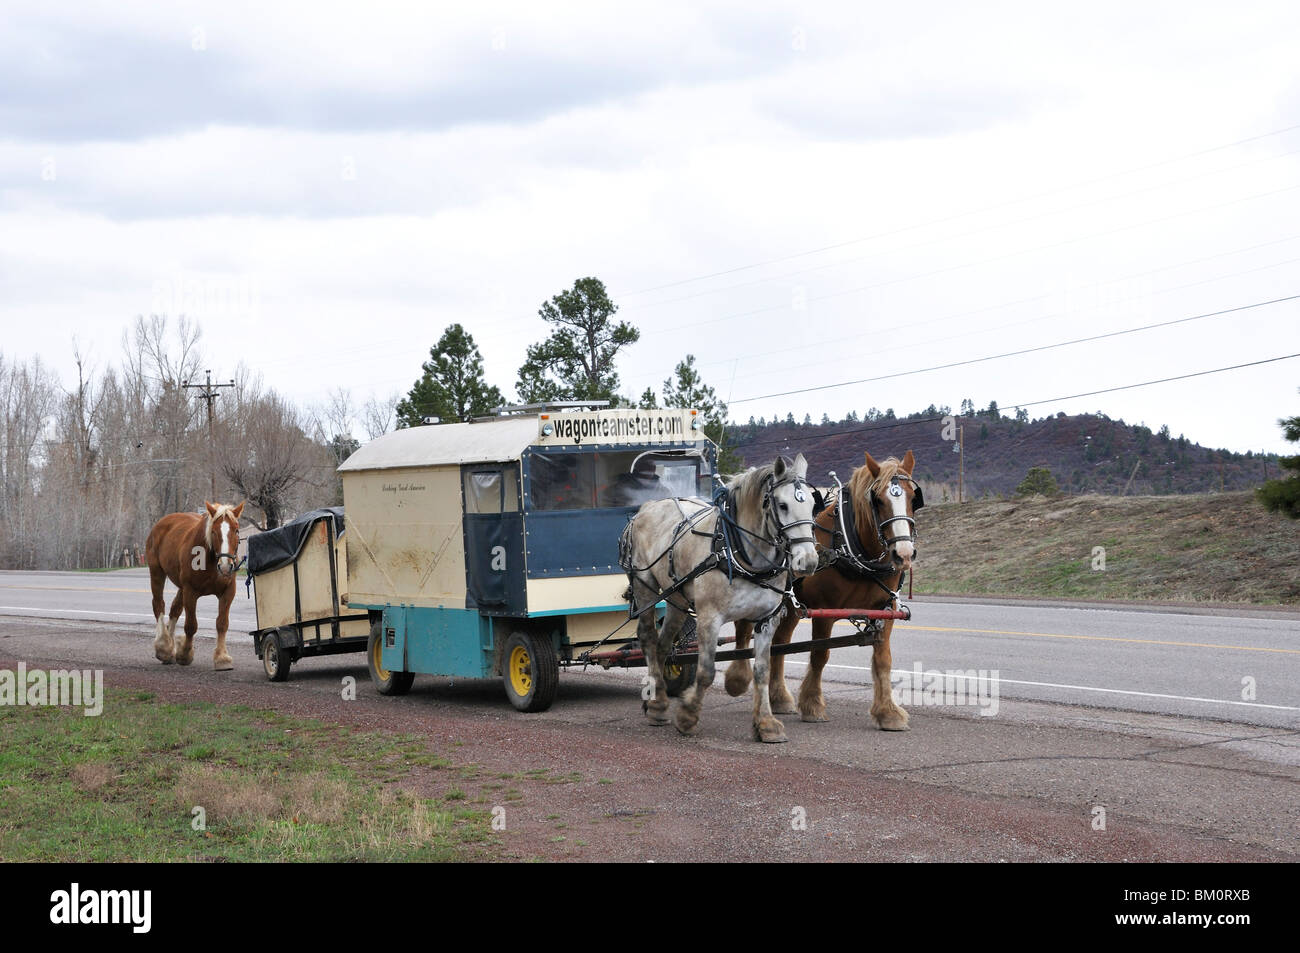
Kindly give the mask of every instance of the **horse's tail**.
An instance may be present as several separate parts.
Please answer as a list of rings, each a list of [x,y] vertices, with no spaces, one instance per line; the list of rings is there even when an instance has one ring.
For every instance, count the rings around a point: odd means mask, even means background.
[[[630,580],[635,562],[634,553],[633,528],[635,521],[635,514],[629,518],[619,538],[618,549],[618,558],[620,567],[628,574]],[[630,602],[631,594],[631,585],[624,599]]]

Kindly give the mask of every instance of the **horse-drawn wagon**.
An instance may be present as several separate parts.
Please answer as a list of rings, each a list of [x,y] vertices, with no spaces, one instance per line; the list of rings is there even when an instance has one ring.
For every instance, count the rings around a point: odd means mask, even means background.
[[[382,694],[403,694],[417,674],[471,678],[502,676],[510,703],[522,711],[544,711],[555,697],[560,667],[585,663],[581,656],[627,619],[625,574],[618,563],[618,538],[629,517],[646,499],[710,495],[716,454],[692,410],[609,410],[583,404],[521,407],[475,422],[416,427],[388,433],[357,450],[341,467],[347,527],[346,546],[335,563],[340,623],[366,619],[370,676]],[[307,573],[300,561],[292,565],[299,581]],[[277,598],[283,615],[289,599]]]
[[[911,615],[897,598],[916,542],[912,512],[922,501],[911,475],[913,460],[868,461],[824,508],[816,508],[803,456],[745,472],[725,487],[715,481],[716,451],[694,410],[603,410],[588,404],[521,406],[478,421],[398,430],[359,448],[341,467],[348,533],[334,536],[333,560],[315,559],[315,575],[327,580],[331,598],[303,599],[306,547],[282,545],[300,555],[275,570],[293,573],[267,594],[268,622],[263,622],[260,592],[257,643],[272,678],[302,653],[359,650],[363,636],[371,679],[382,695],[404,695],[417,674],[466,678],[502,677],[508,699],[520,711],[543,711],[554,701],[561,667],[593,665],[650,668],[642,693],[651,722],[664,724],[667,696],[681,693],[689,716],[677,718],[679,730],[690,731],[717,661],[733,661],[726,688],[737,695],[752,681],[747,659],[754,658],[755,735],[766,741],[785,740],[772,714],[793,711],[778,659],[792,650],[813,653],[798,711],[808,720],[824,720],[819,674],[831,647],[850,643],[875,646],[873,717],[885,728],[906,727],[906,714],[890,699],[888,644],[892,622]],[[788,644],[797,616],[814,618],[814,639]],[[720,623],[736,622],[738,648],[718,653]],[[831,637],[834,619],[854,621],[856,634]]]

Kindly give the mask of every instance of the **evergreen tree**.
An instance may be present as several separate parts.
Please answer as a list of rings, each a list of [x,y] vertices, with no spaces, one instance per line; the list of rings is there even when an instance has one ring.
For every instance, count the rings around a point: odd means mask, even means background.
[[[1268,481],[1256,491],[1257,497],[1264,506],[1271,510],[1282,512],[1294,519],[1300,519],[1300,455],[1281,457],[1278,462],[1284,470],[1290,471],[1290,475],[1280,479]],[[1285,439],[1291,442],[1300,442],[1300,416],[1295,416],[1277,421],[1283,429]]]
[[[471,335],[459,323],[448,326],[438,341],[430,350],[430,360],[423,364],[423,376],[415,382],[407,396],[396,405],[397,427],[420,426],[426,417],[438,417],[443,422],[463,421],[476,416],[483,416],[506,402],[499,389],[483,381],[483,363],[481,354]]]
[[[593,276],[576,280],[573,288],[554,296],[539,309],[539,315],[554,328],[546,340],[528,347],[525,362],[520,368],[517,387],[521,400],[528,403],[562,400],[609,400],[613,406],[618,404],[619,377],[613,366],[618,352],[639,339],[639,331],[629,323],[612,321],[617,308],[609,298],[603,283]]]
[[[662,395],[665,408],[696,409],[704,421],[703,432],[718,448],[718,468],[721,473],[734,473],[743,468],[743,462],[725,438],[727,405],[718,398],[714,389],[704,383],[696,365],[695,355],[689,354],[675,368],[674,377],[664,381]]]

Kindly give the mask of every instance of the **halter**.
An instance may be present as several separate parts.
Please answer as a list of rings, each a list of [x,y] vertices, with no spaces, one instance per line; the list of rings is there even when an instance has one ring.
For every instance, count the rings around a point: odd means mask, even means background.
[[[777,508],[775,497],[775,491],[786,484],[794,484],[794,496],[798,502],[805,502],[804,489],[813,490],[805,480],[797,476],[784,478],[776,482],[774,475],[767,476],[762,508],[767,511],[767,521],[775,525],[776,537],[783,541],[784,545],[780,547],[787,562],[792,546],[801,542],[816,543],[814,535],[794,537],[789,535],[788,530],[799,525],[815,526],[813,519],[791,521],[782,524],[776,514]],[[766,539],[767,542],[777,545],[776,539]]]
[[[832,553],[827,562],[844,574],[872,580],[896,597],[896,593],[885,586],[879,579],[899,573],[890,556],[891,545],[906,540],[916,543],[915,520],[911,516],[892,517],[882,521],[878,512],[878,501],[874,492],[867,492],[872,508],[872,517],[882,552],[881,558],[876,560],[869,559],[855,551],[858,544],[857,519],[853,518],[854,525],[851,529],[846,518],[846,511],[853,511],[852,499],[835,473],[831,470],[830,475],[837,487],[836,517],[840,531],[832,533]],[[914,489],[913,512],[925,505],[921,489],[911,477],[900,473],[891,479],[888,494],[903,493],[900,481],[911,482]],[[911,532],[910,536],[885,537],[884,526],[897,521],[906,521]]]
[[[771,537],[739,525],[732,513],[736,500],[726,485],[719,485],[711,501],[711,508],[716,514],[715,529],[709,534],[694,528],[710,512],[707,508],[682,517],[666,550],[645,567],[635,567],[632,561],[630,533],[636,515],[631,516],[620,538],[619,563],[629,574],[647,570],[666,557],[672,585],[658,594],[659,598],[672,602],[671,597],[699,575],[717,569],[726,571],[729,583],[737,576],[756,586],[790,596],[793,575],[789,568],[792,545],[803,542],[816,543],[814,535],[793,537],[788,533],[792,528],[802,525],[815,526],[815,520],[794,520],[784,523],[779,519],[774,493],[782,486],[793,483],[797,500],[804,501],[800,496],[811,485],[796,475],[776,480],[773,472],[764,477],[762,508],[765,512],[763,531],[772,533]],[[707,557],[683,576],[678,577],[675,556],[676,545],[686,533],[712,537],[712,549]],[[763,568],[756,568],[742,541],[746,535],[776,548],[778,557]],[[633,587],[628,587],[629,618],[636,617],[653,608],[654,603],[640,609],[635,608],[632,597]],[[768,581],[782,575],[786,577],[780,588]],[[677,607],[693,613],[693,606],[689,604]],[[773,614],[781,608],[779,603]]]
[[[895,543],[906,541],[915,545],[917,539],[915,521],[913,517],[908,515],[894,516],[881,520],[879,509],[879,500],[874,492],[870,495],[877,531],[877,536],[887,554]],[[924,505],[924,499],[919,486],[910,476],[900,473],[891,478],[887,493],[890,497],[899,497],[904,495],[904,490],[900,484],[905,481],[913,486],[913,513]],[[909,531],[908,535],[885,536],[885,527],[892,523],[901,521],[907,523]]]
[[[217,518],[209,517],[205,541],[215,557],[216,564],[219,570],[221,560],[226,559],[232,563],[231,574],[235,574],[247,559],[239,559],[237,552],[233,553],[218,550],[213,541],[213,531],[216,527]],[[229,510],[221,514],[222,519],[231,514]]]

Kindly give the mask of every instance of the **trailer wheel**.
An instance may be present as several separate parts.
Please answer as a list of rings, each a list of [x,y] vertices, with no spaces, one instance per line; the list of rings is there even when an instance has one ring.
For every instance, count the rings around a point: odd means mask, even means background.
[[[521,712],[540,712],[548,709],[554,701],[558,688],[559,671],[558,658],[550,638],[526,632],[514,632],[508,638],[504,647],[502,668],[506,693],[512,705]]]
[[[368,643],[367,655],[369,674],[379,694],[389,696],[404,695],[410,690],[414,677],[414,673],[404,672],[391,672],[383,667],[381,660],[382,644],[382,625],[376,622],[372,627]]]
[[[664,676],[666,684],[666,691],[669,697],[678,697],[691,684],[695,681],[697,673],[697,665],[693,663],[669,663],[664,666]],[[679,637],[679,642],[687,646],[695,640],[696,619],[689,617],[684,622]]]
[[[691,684],[695,681],[697,673],[697,665],[693,663],[682,664],[678,663],[669,663],[664,666],[664,676],[666,684],[666,692],[669,697],[678,697]]]
[[[288,679],[291,665],[291,660],[276,631],[270,631],[263,636],[262,645],[262,653],[264,669],[269,680],[273,682],[283,682]]]

